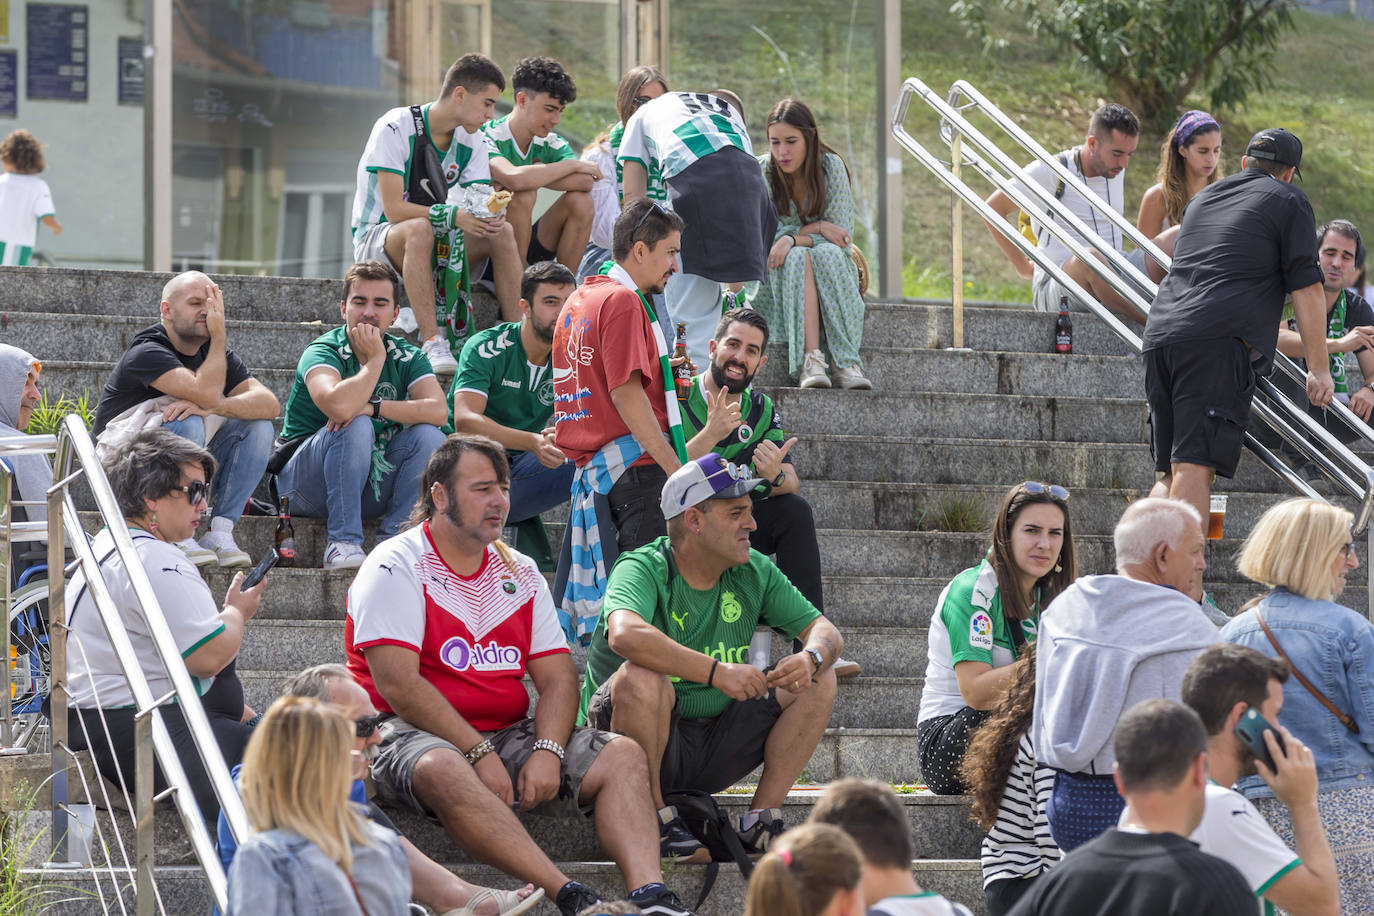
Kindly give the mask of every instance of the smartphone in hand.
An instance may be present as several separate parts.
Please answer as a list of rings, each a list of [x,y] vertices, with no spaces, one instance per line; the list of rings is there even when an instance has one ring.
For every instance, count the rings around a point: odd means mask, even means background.
[[[1272,731],[1281,750],[1286,754],[1286,747],[1281,733],[1254,707],[1247,707],[1235,728],[1235,734],[1248,749],[1274,773],[1277,769],[1263,736],[1264,731]]]
[[[254,587],[263,579],[266,574],[278,561],[279,555],[275,548],[270,548],[254,569],[247,574],[240,584],[240,591],[244,591]]]

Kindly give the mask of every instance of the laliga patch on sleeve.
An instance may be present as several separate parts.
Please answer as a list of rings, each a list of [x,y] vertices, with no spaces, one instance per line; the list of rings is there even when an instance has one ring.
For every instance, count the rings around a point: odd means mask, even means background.
[[[970,619],[969,634],[969,643],[971,647],[979,648],[991,651],[993,647],[992,622],[988,614],[984,612],[978,612]]]

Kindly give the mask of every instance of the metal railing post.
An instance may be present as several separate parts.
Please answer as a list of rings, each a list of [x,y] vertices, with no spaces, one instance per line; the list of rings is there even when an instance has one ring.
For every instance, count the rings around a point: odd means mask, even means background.
[[[951,213],[952,235],[951,245],[952,265],[952,319],[953,323],[952,346],[956,349],[964,348],[963,296],[964,270],[962,247],[963,239],[963,211],[962,200],[958,194],[951,191]],[[950,146],[951,154],[951,171],[956,181],[961,180],[962,137],[956,128],[952,135]]]
[[[7,748],[13,743],[13,717],[12,702],[14,667],[15,662],[10,658],[11,644],[8,616],[11,605],[11,589],[13,550],[13,542],[11,537],[13,476],[8,465],[0,459],[0,606],[4,611],[4,621],[3,632],[0,636],[0,659],[6,672],[2,699],[0,703],[0,748]]]
[[[152,720],[156,707],[141,712],[135,719],[135,760],[136,916],[153,916],[155,909],[154,878],[155,852],[154,769],[154,749],[152,729]]]
[[[66,494],[66,481],[59,481],[47,491],[48,554],[49,586],[48,616],[50,685],[49,700],[52,767],[52,862],[67,861],[68,825],[68,749],[67,632],[65,610],[65,532],[63,526],[63,506]]]

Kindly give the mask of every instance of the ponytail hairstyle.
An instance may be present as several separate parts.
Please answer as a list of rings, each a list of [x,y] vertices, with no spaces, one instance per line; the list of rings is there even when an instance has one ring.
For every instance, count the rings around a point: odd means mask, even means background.
[[[857,891],[862,875],[860,853],[855,843],[845,831],[831,824],[809,823],[789,830],[775,841],[766,855],[758,861],[748,886],[745,916],[819,916],[840,893]],[[856,899],[854,908],[846,916],[861,916],[863,909],[862,899]]]
[[[1190,110],[1181,115],[1162,142],[1160,163],[1155,178],[1162,190],[1167,220],[1176,227],[1181,222],[1183,210],[1189,200],[1186,162],[1180,151],[1202,137],[1220,131],[1220,126],[1208,113],[1197,110]],[[1210,184],[1222,177],[1223,171],[1219,161],[1217,167],[1208,177],[1205,184]]]

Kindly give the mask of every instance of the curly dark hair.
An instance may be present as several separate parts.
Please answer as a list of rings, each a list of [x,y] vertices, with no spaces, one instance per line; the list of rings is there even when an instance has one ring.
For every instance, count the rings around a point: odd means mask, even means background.
[[[1028,643],[1013,666],[1012,679],[1007,691],[989,718],[975,730],[961,765],[962,776],[972,795],[971,818],[989,831],[996,821],[1007,782],[1015,762],[1020,741],[1031,725],[1035,691],[1035,643]]]
[[[549,57],[539,56],[526,58],[518,62],[512,75],[512,85],[514,93],[527,92],[531,97],[540,93],[546,93],[566,106],[576,100],[576,87],[571,77],[559,62]]]
[[[17,129],[8,135],[0,144],[0,158],[14,172],[20,174],[38,174],[45,170],[45,161],[42,152],[42,145],[32,133],[23,129]]]

